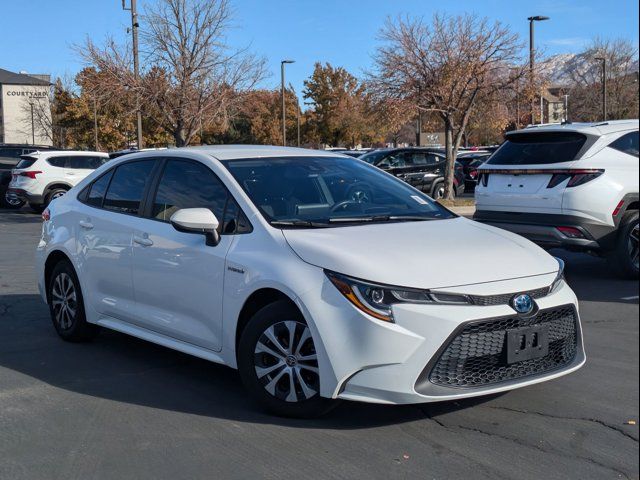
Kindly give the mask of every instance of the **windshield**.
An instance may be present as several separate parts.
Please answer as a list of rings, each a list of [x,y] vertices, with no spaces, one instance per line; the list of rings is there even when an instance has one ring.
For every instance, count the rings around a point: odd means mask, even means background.
[[[376,168],[351,158],[317,157],[288,157],[283,158],[228,160],[223,163],[269,222],[277,227],[322,227],[371,222],[428,220],[450,218],[454,215],[422,193]]]

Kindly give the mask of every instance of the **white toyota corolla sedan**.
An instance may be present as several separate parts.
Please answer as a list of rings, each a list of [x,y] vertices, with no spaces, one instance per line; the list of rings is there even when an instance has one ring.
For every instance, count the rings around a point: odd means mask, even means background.
[[[330,152],[262,146],[212,146],[130,154],[105,164],[43,212],[43,230],[36,254],[40,293],[49,306],[54,326],[61,338],[74,342],[92,338],[101,326],[238,369],[248,391],[271,411],[280,415],[307,416],[322,413],[338,399],[394,404],[440,401],[495,393],[556,378],[580,368],[585,360],[576,296],[564,280],[562,262],[520,236],[459,217],[400,180],[361,161]]]

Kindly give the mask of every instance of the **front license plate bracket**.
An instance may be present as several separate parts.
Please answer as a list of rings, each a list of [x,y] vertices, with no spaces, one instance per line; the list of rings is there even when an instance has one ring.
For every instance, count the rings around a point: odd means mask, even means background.
[[[549,329],[547,325],[535,325],[531,326],[507,330],[506,337],[507,363],[510,364],[543,357],[547,355],[549,351]]]

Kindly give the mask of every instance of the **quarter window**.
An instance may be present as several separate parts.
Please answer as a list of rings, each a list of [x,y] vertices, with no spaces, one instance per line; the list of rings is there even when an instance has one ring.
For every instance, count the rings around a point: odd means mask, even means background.
[[[635,131],[626,134],[616,140],[609,145],[610,147],[633,156],[639,157],[639,131]]]
[[[102,205],[104,196],[110,181],[113,174],[113,169],[102,176],[93,183],[90,188],[86,201],[87,204],[96,207],[101,207]]]
[[[127,163],[119,166],[116,169],[104,200],[103,208],[121,213],[134,214],[138,213],[141,201],[145,188],[147,180],[150,176],[155,162],[151,160]]]

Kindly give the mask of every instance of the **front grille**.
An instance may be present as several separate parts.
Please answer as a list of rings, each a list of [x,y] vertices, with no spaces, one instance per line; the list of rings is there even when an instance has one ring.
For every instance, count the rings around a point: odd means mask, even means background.
[[[539,312],[536,316],[528,318],[515,316],[481,321],[468,324],[450,341],[431,370],[428,378],[433,384],[450,387],[477,387],[517,379],[550,371],[568,365],[575,357],[577,352],[578,330],[577,315],[572,305]],[[546,323],[549,330],[549,352],[544,357],[508,364],[506,352],[506,330]]]
[[[508,305],[510,301],[517,293],[508,294],[485,296],[477,296],[471,295],[470,297],[474,305],[485,306]],[[544,287],[538,289],[526,292],[533,298],[536,299],[544,297],[549,293],[551,287]]]

